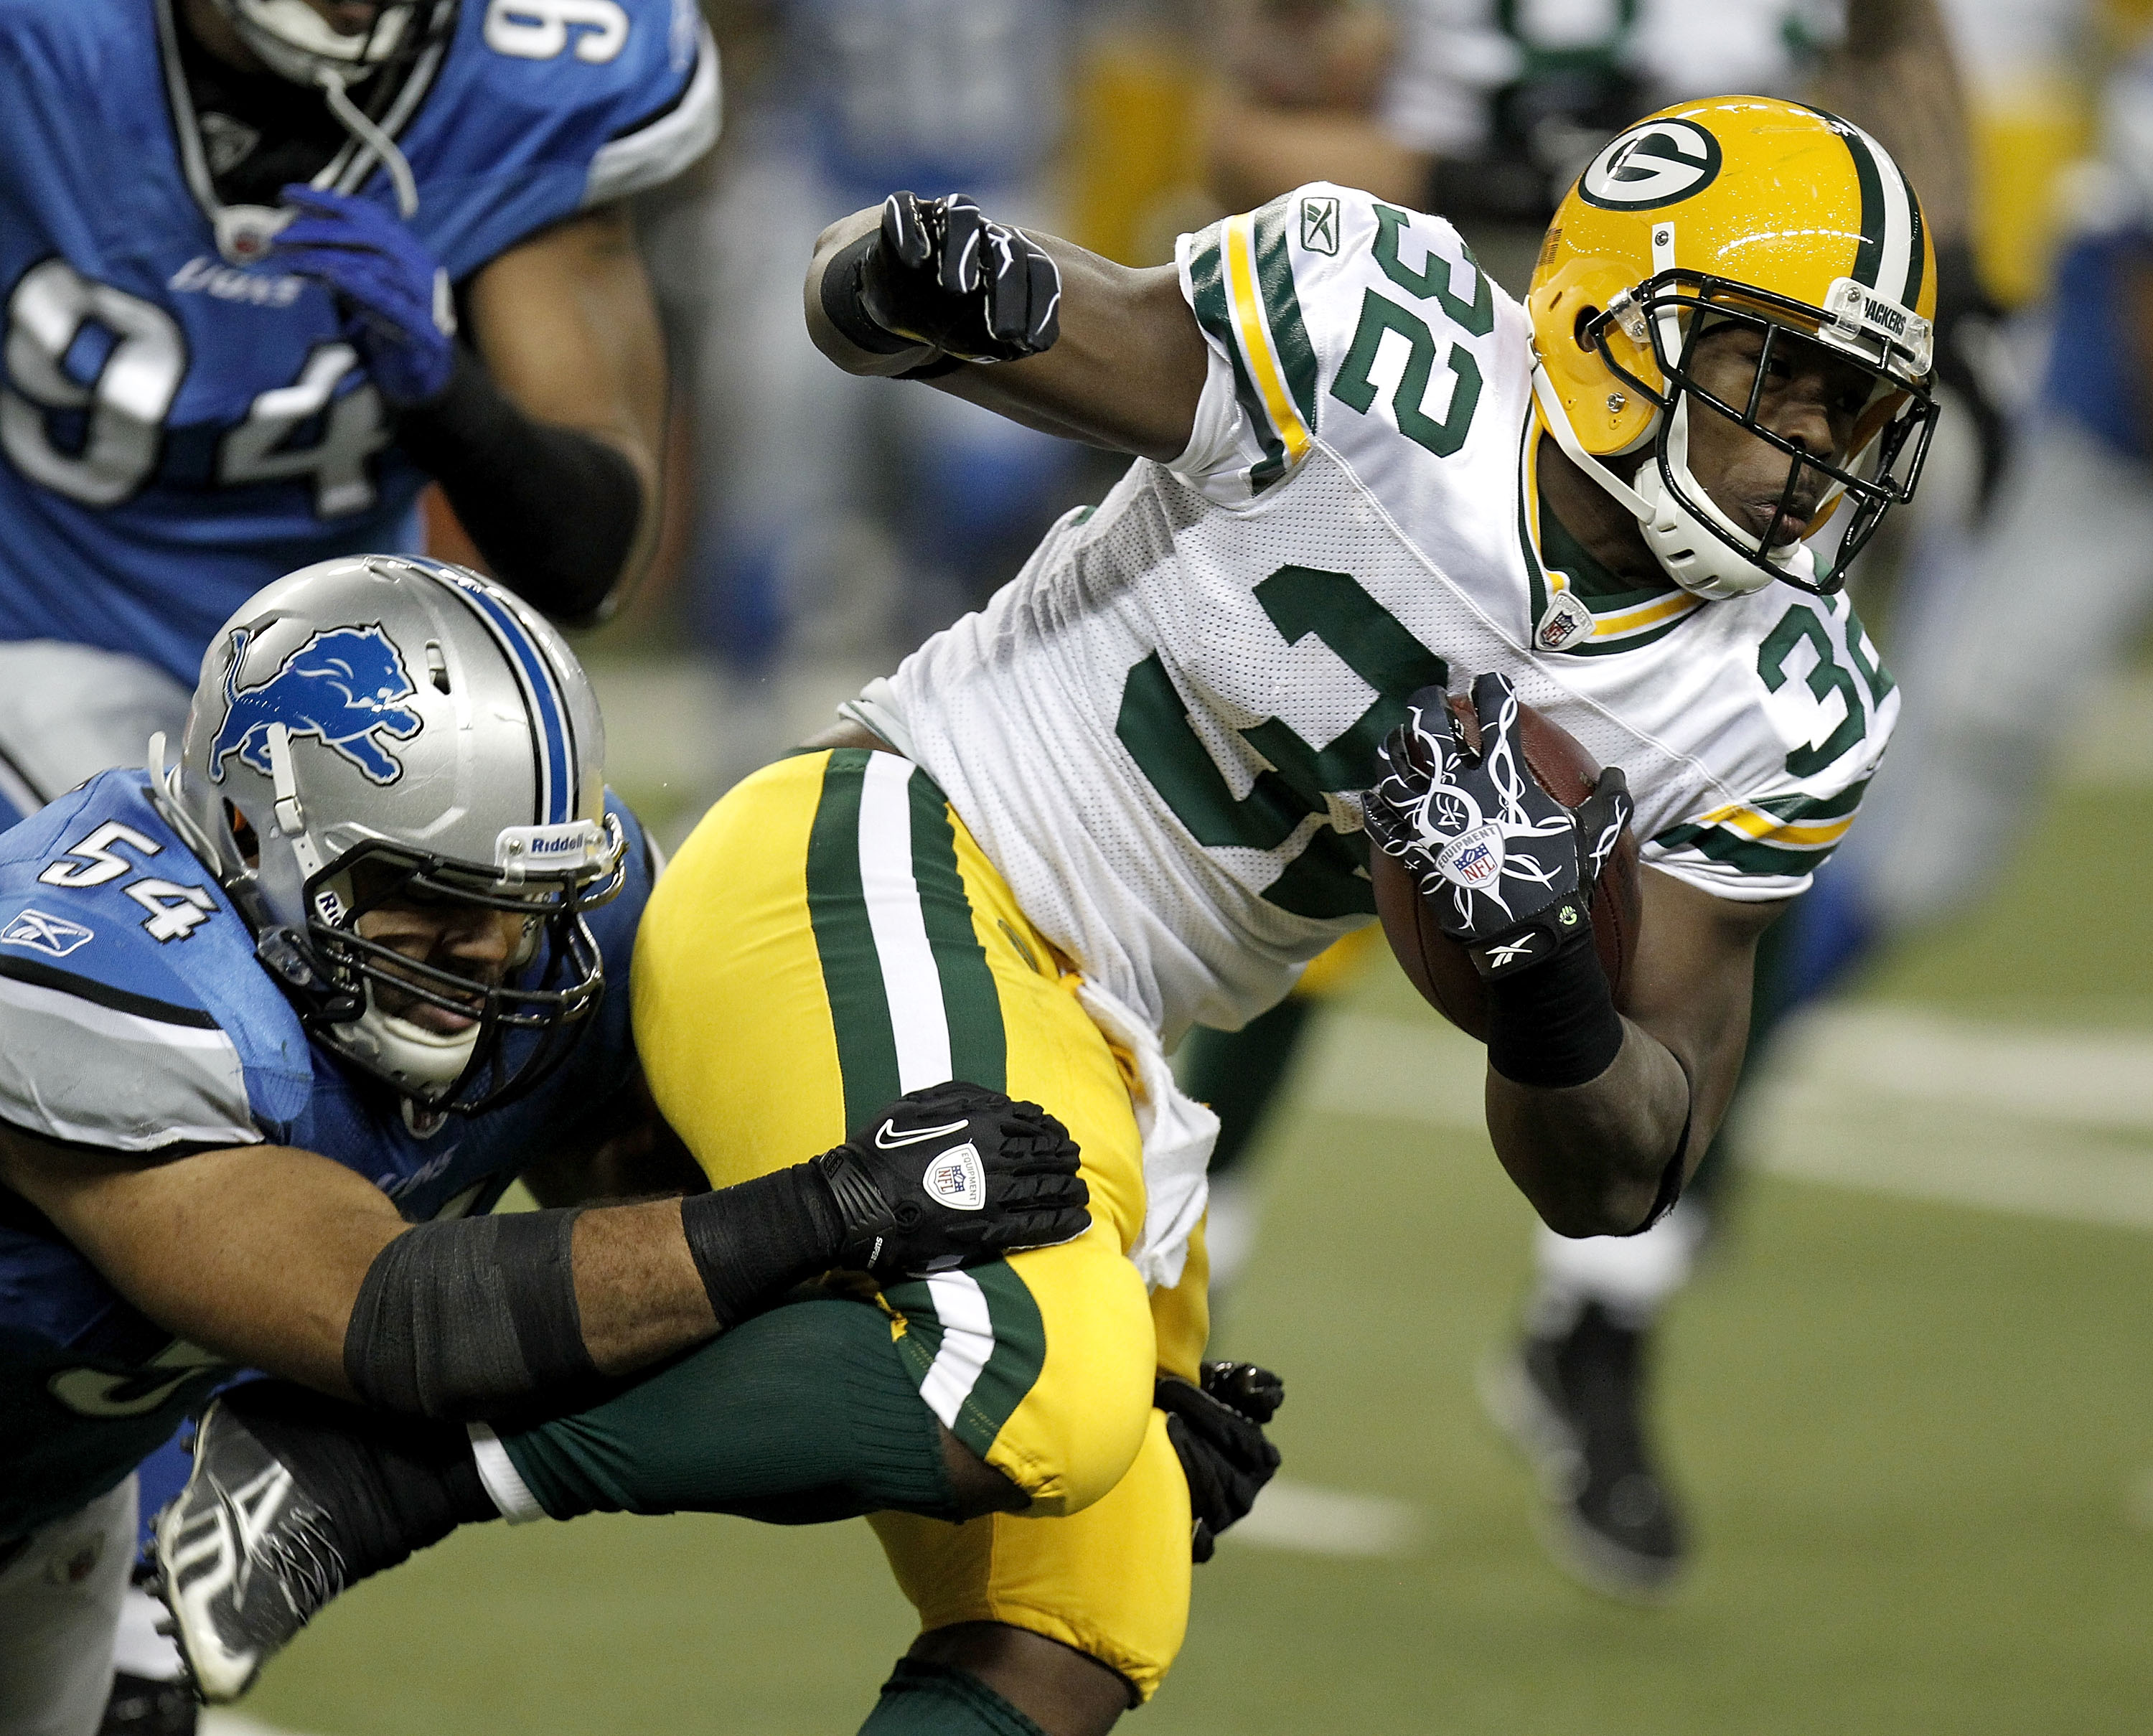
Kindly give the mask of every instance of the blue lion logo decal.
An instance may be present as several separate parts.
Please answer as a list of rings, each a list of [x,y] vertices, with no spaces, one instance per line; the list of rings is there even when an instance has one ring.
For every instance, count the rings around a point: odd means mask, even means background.
[[[291,736],[312,736],[349,761],[376,785],[392,784],[403,776],[403,765],[377,737],[406,741],[421,731],[424,719],[400,704],[417,692],[394,644],[379,623],[365,627],[340,627],[318,631],[261,685],[242,689],[236,683],[251,634],[244,629],[235,629],[223,688],[228,711],[211,747],[212,777],[221,782],[226,758],[233,753],[263,775],[272,775],[268,734],[271,725],[282,722]]]

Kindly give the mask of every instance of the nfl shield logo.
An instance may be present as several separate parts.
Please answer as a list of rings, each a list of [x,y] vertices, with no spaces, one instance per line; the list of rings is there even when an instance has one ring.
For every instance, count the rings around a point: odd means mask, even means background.
[[[922,1178],[923,1189],[946,1208],[970,1211],[984,1209],[986,1191],[984,1167],[975,1146],[968,1142],[936,1156]]]
[[[1468,832],[1444,847],[1436,856],[1436,869],[1451,883],[1470,890],[1479,890],[1492,883],[1499,873],[1504,853],[1500,831],[1490,822]]]

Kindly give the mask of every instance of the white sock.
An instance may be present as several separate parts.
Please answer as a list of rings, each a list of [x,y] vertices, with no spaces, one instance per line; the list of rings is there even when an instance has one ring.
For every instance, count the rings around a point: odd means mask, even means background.
[[[1687,1282],[1705,1223],[1704,1209],[1685,1199],[1651,1229],[1634,1237],[1561,1238],[1543,1226],[1535,1227],[1535,1252],[1538,1283],[1528,1314],[1528,1329],[1536,1336],[1558,1336],[1570,1330],[1586,1304],[1598,1302],[1619,1324],[1636,1331],[1649,1326],[1664,1304]]]

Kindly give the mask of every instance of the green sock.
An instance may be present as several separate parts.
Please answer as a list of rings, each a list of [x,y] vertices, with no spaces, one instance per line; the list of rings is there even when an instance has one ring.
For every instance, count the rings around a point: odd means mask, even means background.
[[[1235,1172],[1255,1143],[1278,1091],[1286,1077],[1318,1002],[1312,997],[1294,994],[1234,1033],[1199,1027],[1190,1031],[1176,1061],[1182,1087],[1190,1096],[1209,1104],[1220,1118],[1220,1132],[1209,1167],[1214,1179]]]
[[[899,1360],[887,1316],[867,1304],[822,1298],[780,1307],[749,1321],[589,1410],[501,1438],[521,1479],[548,1514],[559,1520],[595,1510],[657,1514],[683,1510],[727,1512],[774,1523],[813,1524],[890,1509],[944,1519],[955,1516],[937,1422]]]
[[[859,1736],[1046,1736],[1038,1725],[977,1677],[953,1666],[900,1659],[892,1677],[883,1686],[880,1700],[859,1731]]]

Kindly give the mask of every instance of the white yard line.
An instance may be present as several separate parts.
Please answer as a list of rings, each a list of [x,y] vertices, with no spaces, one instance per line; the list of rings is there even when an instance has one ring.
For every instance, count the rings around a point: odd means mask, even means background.
[[[1908,1007],[1871,1005],[1823,1009],[1791,1031],[1750,1106],[1744,1154],[1765,1170],[1813,1183],[2072,1221],[2153,1229],[2153,1036],[2104,1028],[2078,1032],[1956,1019]],[[1440,1022],[1343,1015],[1328,1022],[1313,1054],[1309,1095],[1321,1107],[1468,1130],[1481,1127],[1481,1051]]]
[[[1352,1558],[1399,1556],[1417,1553],[1424,1544],[1428,1529],[1424,1510],[1415,1504],[1386,1497],[1357,1494],[1281,1479],[1275,1479],[1264,1489],[1250,1515],[1226,1533],[1221,1540],[1297,1552]]]
[[[298,1733],[288,1732],[225,1708],[206,1708],[199,1713],[198,1729],[201,1736],[298,1736]]]

